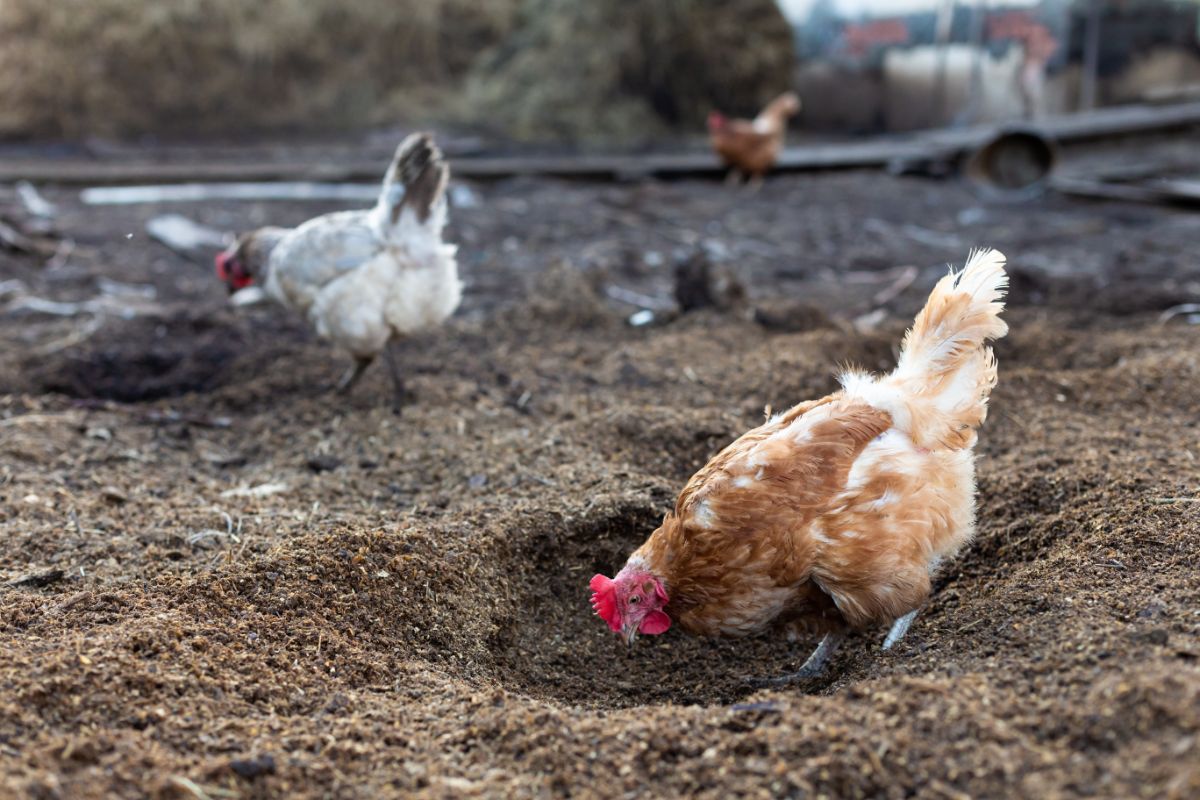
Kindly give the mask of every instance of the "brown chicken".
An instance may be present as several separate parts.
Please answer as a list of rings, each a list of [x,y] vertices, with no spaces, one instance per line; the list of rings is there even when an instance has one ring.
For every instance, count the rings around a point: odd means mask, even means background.
[[[708,128],[711,147],[730,169],[730,180],[736,179],[741,174],[758,183],[774,165],[783,147],[788,119],[800,110],[800,101],[797,95],[791,92],[786,92],[770,102],[754,120],[730,119],[715,111],[711,112],[708,118]]]
[[[973,446],[996,378],[996,363],[987,341],[1005,335],[1008,326],[999,318],[1007,280],[1004,257],[993,249],[972,253],[963,271],[943,277],[904,339],[898,367],[885,377],[850,371],[841,377],[842,391],[780,413],[726,447],[689,481],[661,526],[631,555],[614,580],[598,574],[591,581],[593,608],[630,645],[638,634],[661,634],[675,621],[687,632],[707,636],[744,636],[770,628],[799,633],[824,633],[822,643],[797,673],[777,679],[777,683],[817,674],[848,631],[891,622],[892,627],[883,647],[888,650],[904,633],[931,590],[931,575],[973,537],[975,494]]]

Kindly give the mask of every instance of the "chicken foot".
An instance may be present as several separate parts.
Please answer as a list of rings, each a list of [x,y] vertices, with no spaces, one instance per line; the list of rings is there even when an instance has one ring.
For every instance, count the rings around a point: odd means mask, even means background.
[[[398,413],[411,398],[398,362],[396,352],[397,346],[394,339],[387,344],[386,355],[389,371],[393,384],[394,395],[393,400],[393,409]]]
[[[364,357],[356,356],[354,363],[346,372],[336,385],[335,389],[338,393],[343,395],[348,394],[357,383],[366,369],[374,361],[373,357]]]
[[[825,635],[817,647],[800,668],[795,672],[786,674],[775,678],[757,678],[751,679],[751,684],[762,687],[777,687],[789,685],[799,681],[817,677],[822,674],[830,659],[845,639],[847,635],[846,631],[832,631]]]
[[[915,609],[914,610],[895,620],[884,642],[882,649],[886,651],[890,649],[905,636],[913,620],[919,611]]]

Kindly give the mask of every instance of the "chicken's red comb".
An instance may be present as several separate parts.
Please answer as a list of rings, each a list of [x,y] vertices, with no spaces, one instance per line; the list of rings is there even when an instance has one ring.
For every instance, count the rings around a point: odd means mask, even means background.
[[[708,114],[707,123],[710,130],[720,129],[725,126],[726,118],[720,112],[712,111]]]
[[[615,581],[601,574],[595,574],[588,585],[593,591],[591,602],[594,610],[609,626],[612,631],[620,631],[621,627],[620,615],[617,608]]]
[[[219,279],[223,281],[227,281],[229,276],[227,264],[227,258],[226,253],[222,252],[215,255],[214,261],[216,272]]]

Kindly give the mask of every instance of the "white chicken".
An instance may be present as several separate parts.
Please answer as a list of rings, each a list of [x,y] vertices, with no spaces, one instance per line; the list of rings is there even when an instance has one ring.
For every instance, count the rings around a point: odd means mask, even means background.
[[[377,203],[372,209],[336,212],[311,219],[295,228],[266,227],[242,234],[233,245],[216,257],[216,273],[234,292],[258,283],[269,297],[306,315],[318,334],[350,352],[355,362],[336,386],[340,392],[349,391],[380,352],[387,351],[398,405],[405,397],[404,382],[389,344],[395,340],[439,325],[456,310],[462,296],[454,246],[442,242],[447,215],[446,191],[449,169],[429,134],[412,134],[401,143],[386,174]]]

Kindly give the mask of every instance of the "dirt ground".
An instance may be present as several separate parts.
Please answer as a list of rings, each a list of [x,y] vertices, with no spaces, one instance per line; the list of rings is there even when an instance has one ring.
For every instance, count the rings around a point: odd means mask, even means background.
[[[463,309],[443,331],[404,344],[400,356],[417,399],[398,416],[389,409],[387,371],[377,365],[348,400],[327,391],[346,361],[283,309],[231,309],[205,258],[186,260],[147,238],[142,225],[155,213],[178,212],[223,230],[300,221],[335,205],[260,202],[85,208],[72,191],[46,191],[75,250],[52,261],[0,252],[0,281],[59,302],[122,297],[139,315],[7,312],[0,328],[0,795],[26,798],[487,796],[1104,797],[1200,796],[1200,390],[1200,326],[1160,311],[1200,297],[1200,215],[1180,210],[1049,197],[1025,206],[983,205],[956,182],[846,173],[774,178],[756,195],[701,181],[602,185],[522,179],[476,186],[451,216],[467,288]],[[588,577],[614,568],[650,532],[688,476],[719,448],[774,409],[830,391],[840,363],[889,369],[903,328],[944,266],[982,243],[1005,250],[1012,266],[1011,335],[997,346],[1001,378],[979,446],[979,538],[943,575],[905,641],[884,654],[882,630],[854,637],[823,678],[785,690],[754,690],[745,679],[795,669],[814,642],[696,640],[674,630],[625,650],[589,611]],[[651,325],[630,326],[629,291],[670,307],[674,264],[699,248],[745,285],[748,300],[725,311],[659,312]]]

